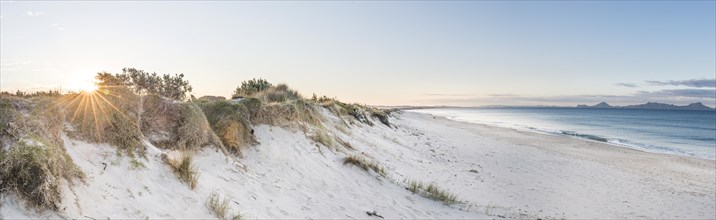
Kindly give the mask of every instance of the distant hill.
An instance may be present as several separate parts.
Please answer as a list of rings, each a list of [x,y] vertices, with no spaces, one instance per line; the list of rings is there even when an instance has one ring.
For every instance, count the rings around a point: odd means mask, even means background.
[[[661,103],[653,102],[649,102],[644,104],[623,106],[612,106],[605,102],[601,102],[593,106],[583,105],[578,105],[577,108],[611,108],[634,109],[647,109],[670,110],[703,110],[712,111],[716,109],[704,105],[700,102],[694,103],[688,104],[690,105],[681,106],[670,104]]]

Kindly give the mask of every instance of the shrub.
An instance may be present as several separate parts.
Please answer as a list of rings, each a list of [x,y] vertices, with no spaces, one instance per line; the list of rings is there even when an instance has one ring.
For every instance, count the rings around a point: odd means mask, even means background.
[[[121,74],[114,74],[103,72],[97,74],[96,78],[100,87],[125,87],[132,88],[134,92],[141,94],[155,94],[170,99],[183,101],[187,99],[187,94],[191,92],[192,88],[188,81],[183,79],[184,75],[182,74],[173,74],[175,75],[165,74],[160,76],[155,73],[149,73],[142,70],[138,70],[134,68],[123,68]]]
[[[212,130],[202,110],[195,103],[182,103],[182,115],[180,125],[177,129],[177,144],[180,148],[187,149],[194,149],[205,145],[212,144],[221,147],[223,146],[220,140]]]
[[[258,79],[253,79],[246,81],[242,82],[240,86],[236,88],[232,95],[232,99],[233,98],[255,95],[254,94],[265,90],[272,86],[273,85],[264,79],[260,78]]]
[[[356,166],[366,171],[370,171],[371,170],[378,174],[382,176],[386,176],[386,173],[383,167],[379,165],[375,162],[370,162],[361,157],[354,155],[352,155],[345,158],[344,159],[343,164],[351,164]]]
[[[172,167],[174,171],[178,176],[180,180],[188,184],[191,189],[195,189],[197,185],[198,181],[198,169],[194,166],[193,161],[191,154],[186,152],[182,152],[177,155],[177,154],[170,156],[163,155],[163,159]]]
[[[257,110],[249,110],[247,103],[253,104],[252,101],[243,100],[237,104],[230,101],[198,102],[211,127],[225,147],[229,149],[230,152],[241,154],[240,147],[252,144],[256,142],[251,132],[251,128],[249,120],[252,111],[259,111]]]
[[[57,211],[62,200],[61,184],[60,179],[63,178],[71,182],[75,179],[83,179],[84,175],[67,154],[58,147],[52,146],[35,139],[28,142],[21,141],[7,152],[2,152],[0,158],[0,192],[11,191],[17,192],[20,197],[25,199],[28,203],[41,210],[50,210]]]
[[[144,146],[141,141],[142,135],[140,128],[140,121],[139,117],[141,103],[140,97],[133,92],[129,88],[121,86],[100,87],[100,91],[91,93],[85,92],[66,96],[59,100],[60,105],[67,109],[67,117],[75,130],[69,133],[73,137],[96,143],[107,142],[125,151],[132,157],[137,151],[140,155],[144,155]]]
[[[201,101],[184,103],[177,102],[155,95],[149,95],[144,97],[143,106],[144,110],[142,114],[142,131],[147,138],[155,145],[163,148],[178,149],[182,150],[189,149],[197,149],[204,146],[211,145],[221,148],[223,148],[221,141],[212,130],[207,119],[202,110],[196,103],[202,103]]]

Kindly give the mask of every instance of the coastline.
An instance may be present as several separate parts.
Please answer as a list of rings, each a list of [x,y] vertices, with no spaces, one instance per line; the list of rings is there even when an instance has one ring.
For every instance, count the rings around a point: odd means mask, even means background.
[[[490,201],[496,204],[565,218],[715,218],[716,212],[716,161],[703,158],[647,152],[606,143],[556,135],[550,135],[480,124],[456,121],[443,117],[413,112],[405,112],[400,117],[408,127],[415,127],[434,139],[429,145],[445,149],[464,166],[475,162],[482,171],[478,171],[480,182],[467,178],[459,178],[445,183],[470,194],[474,201]],[[467,184],[471,187],[460,186]]]
[[[441,111],[436,112],[419,109],[412,109],[407,111],[418,113],[428,114],[432,116],[443,117],[448,120],[463,122],[473,124],[502,128],[547,135],[564,137],[607,144],[609,145],[646,152],[662,154],[677,155],[712,160],[716,160],[716,149],[711,141],[704,142],[704,139],[696,139],[700,142],[690,142],[694,139],[675,139],[671,136],[663,136],[647,137],[634,137],[630,135],[623,135],[632,131],[628,130],[614,130],[590,131],[591,128],[579,127],[573,127],[578,124],[559,124],[560,122],[554,125],[542,126],[544,122],[534,123],[511,122],[512,118],[506,121],[498,119],[474,118],[470,115],[462,115],[455,113],[442,114]],[[638,111],[687,112],[696,110],[670,110],[648,109],[633,109]],[[649,135],[652,130],[637,131],[637,135]],[[532,109],[577,109],[579,108],[540,108]],[[708,138],[714,134],[705,134],[701,133],[701,138],[705,135]],[[631,109],[614,109],[619,110],[623,110],[630,111]],[[597,124],[598,127],[609,127]],[[630,127],[626,123],[621,126]],[[604,110],[593,108],[585,108],[587,109]],[[514,108],[517,109],[527,109],[525,108]],[[648,127],[644,129],[654,129]],[[586,120],[592,120],[587,117]],[[614,133],[615,131],[623,133]],[[451,110],[454,108],[447,108]],[[548,124],[552,122],[547,121]],[[667,127],[670,125],[663,125]],[[686,133],[684,135],[691,135]]]

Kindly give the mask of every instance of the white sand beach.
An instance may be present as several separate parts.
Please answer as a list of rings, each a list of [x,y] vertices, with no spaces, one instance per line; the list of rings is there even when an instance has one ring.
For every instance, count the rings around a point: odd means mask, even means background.
[[[5,196],[0,203],[0,217],[5,219],[58,217],[87,219],[126,218],[215,218],[205,206],[209,194],[216,193],[230,200],[230,212],[241,214],[243,218],[327,218],[334,219],[357,218],[376,218],[365,213],[372,210],[388,219],[403,218],[459,218],[482,219],[517,218],[565,218],[569,219],[604,218],[710,219],[716,217],[716,161],[710,160],[642,152],[601,143],[459,122],[419,113],[402,112],[391,118],[394,129],[378,123],[373,126],[362,124],[347,125],[343,120],[322,108],[321,113],[327,118],[326,127],[337,139],[349,143],[355,150],[333,150],[312,141],[301,131],[265,125],[254,127],[259,144],[244,152],[244,158],[228,157],[212,149],[204,149],[195,156],[199,177],[197,189],[192,190],[177,179],[160,157],[165,152],[150,145],[147,159],[140,159],[144,167],[132,166],[129,157],[118,157],[111,146],[90,144],[65,137],[65,148],[78,166],[87,174],[87,183],[78,183],[71,188],[64,184],[64,197],[59,213],[37,212],[27,209],[16,196]],[[405,179],[413,179],[437,185],[457,195],[461,203],[448,205],[422,197],[405,189]],[[357,153],[372,159],[386,168],[386,178],[342,163],[343,157]],[[105,170],[102,163],[109,164]]]

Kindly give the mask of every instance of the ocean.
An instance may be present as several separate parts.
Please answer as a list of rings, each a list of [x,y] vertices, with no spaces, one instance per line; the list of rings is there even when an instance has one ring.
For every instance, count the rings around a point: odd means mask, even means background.
[[[415,112],[428,113],[458,121],[483,124],[558,135],[609,143],[615,145],[651,152],[683,155],[711,159],[716,159],[716,111],[657,110],[631,109],[593,109],[571,108],[545,108],[535,107],[533,108],[437,108],[409,110]]]

